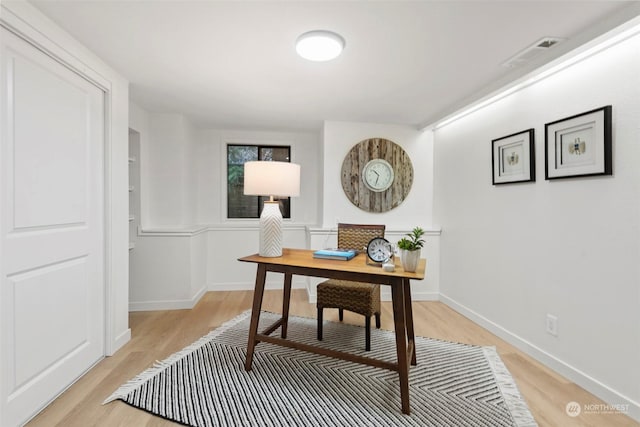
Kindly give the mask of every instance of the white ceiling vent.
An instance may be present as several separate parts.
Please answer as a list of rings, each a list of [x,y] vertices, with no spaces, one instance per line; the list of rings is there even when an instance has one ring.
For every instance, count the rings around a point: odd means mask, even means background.
[[[545,37],[517,53],[502,64],[504,66],[510,68],[516,67],[530,61],[535,57],[546,51],[566,39],[562,38],[556,37]]]

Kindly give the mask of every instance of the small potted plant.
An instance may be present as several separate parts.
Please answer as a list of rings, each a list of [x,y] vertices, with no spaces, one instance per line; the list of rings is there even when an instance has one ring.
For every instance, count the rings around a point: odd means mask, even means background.
[[[397,245],[400,250],[401,261],[404,270],[408,272],[416,272],[418,262],[420,258],[421,249],[424,245],[425,241],[422,237],[426,232],[420,227],[415,227],[412,232],[405,235],[409,237],[403,237],[398,241]]]

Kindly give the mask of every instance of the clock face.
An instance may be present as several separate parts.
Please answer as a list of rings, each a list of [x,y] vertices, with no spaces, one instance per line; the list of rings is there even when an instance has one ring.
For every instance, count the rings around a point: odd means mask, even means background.
[[[367,247],[367,254],[369,258],[373,261],[382,263],[388,261],[392,254],[390,245],[388,241],[383,238],[380,237],[372,239],[368,244]]]
[[[387,190],[392,184],[395,178],[393,167],[385,159],[372,159],[363,168],[362,176],[364,183],[370,191],[379,192]]]

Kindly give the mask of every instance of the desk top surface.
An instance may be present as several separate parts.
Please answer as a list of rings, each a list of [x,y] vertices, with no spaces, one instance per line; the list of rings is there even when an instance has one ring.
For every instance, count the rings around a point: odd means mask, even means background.
[[[366,254],[360,253],[352,259],[347,261],[314,258],[313,255],[314,250],[300,249],[284,248],[282,257],[263,257],[256,254],[250,255],[237,259],[243,262],[251,262],[261,264],[296,267],[320,270],[360,273],[384,276],[406,278],[416,280],[420,280],[424,279],[426,267],[426,259],[420,259],[416,272],[405,272],[402,267],[400,260],[395,257],[395,272],[386,272],[380,266],[370,265],[366,265]]]

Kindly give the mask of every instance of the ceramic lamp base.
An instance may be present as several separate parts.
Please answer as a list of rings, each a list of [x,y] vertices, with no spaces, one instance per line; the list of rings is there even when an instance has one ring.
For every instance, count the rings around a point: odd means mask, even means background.
[[[283,237],[282,228],[283,220],[278,201],[265,201],[263,210],[260,219],[259,244],[259,255],[265,257],[278,257],[282,256],[282,243]]]

